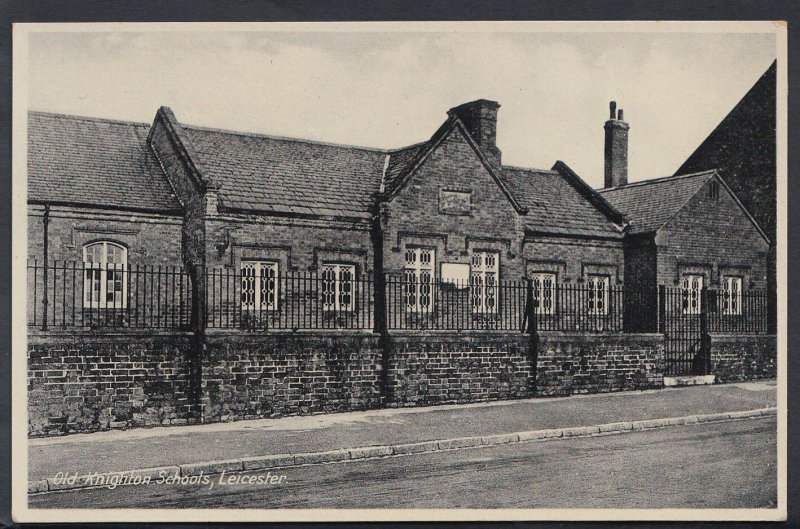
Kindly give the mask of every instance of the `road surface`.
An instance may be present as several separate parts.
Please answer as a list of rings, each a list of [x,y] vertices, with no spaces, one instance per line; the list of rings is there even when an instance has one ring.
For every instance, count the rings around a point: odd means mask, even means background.
[[[377,460],[299,467],[271,471],[271,476],[286,475],[280,484],[219,484],[219,476],[209,476],[210,484],[154,484],[73,491],[30,496],[31,508],[120,508],[124,507],[157,508],[662,508],[737,508],[774,507],[776,502],[776,418],[767,418],[683,426],[626,434],[525,443],[386,458]],[[232,475],[235,480],[252,477],[270,480],[266,470]]]

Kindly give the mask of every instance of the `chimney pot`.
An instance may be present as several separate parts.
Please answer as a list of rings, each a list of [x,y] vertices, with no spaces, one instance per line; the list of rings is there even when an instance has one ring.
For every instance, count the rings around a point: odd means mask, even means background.
[[[611,101],[609,105],[610,109],[610,119],[615,119],[616,111],[616,103],[615,101]]]
[[[617,119],[620,121],[624,121],[623,116],[623,109],[619,109],[618,111],[618,115]]]

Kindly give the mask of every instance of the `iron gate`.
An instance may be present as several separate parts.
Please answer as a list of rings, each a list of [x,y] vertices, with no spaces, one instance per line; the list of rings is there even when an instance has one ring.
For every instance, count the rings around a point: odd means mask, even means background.
[[[705,288],[698,290],[696,299],[691,299],[691,293],[684,289],[667,289],[662,286],[659,290],[659,311],[661,330],[665,337],[665,375],[670,376],[695,375],[708,375],[711,369],[707,316],[708,294]]]

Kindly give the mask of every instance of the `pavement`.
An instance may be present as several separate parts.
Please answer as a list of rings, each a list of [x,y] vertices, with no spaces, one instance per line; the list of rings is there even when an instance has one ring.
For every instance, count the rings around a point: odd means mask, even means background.
[[[440,450],[559,437],[591,435],[706,421],[752,417],[774,412],[776,398],[776,381],[765,381],[556,398],[544,398],[461,405],[391,409],[199,425],[113,431],[29,440],[29,492],[41,492],[62,489],[53,481],[57,473],[88,475],[167,467],[182,475],[289,466]]]
[[[766,520],[777,504],[777,439],[776,416],[745,420],[700,423],[681,427],[655,428],[618,435],[578,437],[436,452],[349,462],[345,464],[324,464],[206,476],[208,482],[182,485],[152,482],[150,486],[82,489],[28,496],[30,509],[92,508],[97,509],[412,509],[540,509],[662,509],[666,508],[725,509],[760,508]],[[247,480],[271,475],[286,478],[270,486]],[[241,510],[228,511],[231,520],[240,520]],[[111,511],[103,512],[103,519],[114,522]],[[372,513],[370,520],[381,520],[380,515]]]

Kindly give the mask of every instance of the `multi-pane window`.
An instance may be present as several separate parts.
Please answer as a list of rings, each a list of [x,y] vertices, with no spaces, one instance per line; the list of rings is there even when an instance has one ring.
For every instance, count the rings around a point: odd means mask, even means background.
[[[697,274],[685,274],[682,279],[682,309],[684,314],[700,314],[701,310],[701,294],[703,287],[703,275]]]
[[[587,279],[587,288],[588,292],[587,301],[587,306],[589,314],[594,315],[608,315],[608,304],[610,277],[607,275],[589,275]]]
[[[112,309],[127,308],[127,288],[125,274],[127,263],[127,250],[122,246],[106,241],[101,241],[86,245],[83,249],[84,273],[84,287],[83,300],[85,308]]]
[[[728,315],[741,315],[742,313],[741,301],[742,291],[742,277],[728,276],[724,278],[723,288],[723,314]]]
[[[412,312],[431,312],[434,306],[433,295],[433,289],[435,278],[435,250],[423,248],[408,248],[405,253],[405,265],[403,286],[406,309]]]
[[[531,282],[533,293],[533,303],[536,314],[545,315],[551,315],[555,313],[556,285],[556,275],[552,273],[538,273],[531,276]]]
[[[241,305],[243,311],[253,311],[276,310],[278,297],[277,288],[278,262],[249,261],[241,261]]]
[[[483,313],[495,313],[497,309],[497,291],[499,264],[499,254],[492,252],[474,252],[472,258],[471,264],[472,302],[472,308],[474,312]]]
[[[354,310],[354,290],[355,266],[344,264],[323,264],[321,268],[321,279],[323,311],[330,311],[345,312]]]

